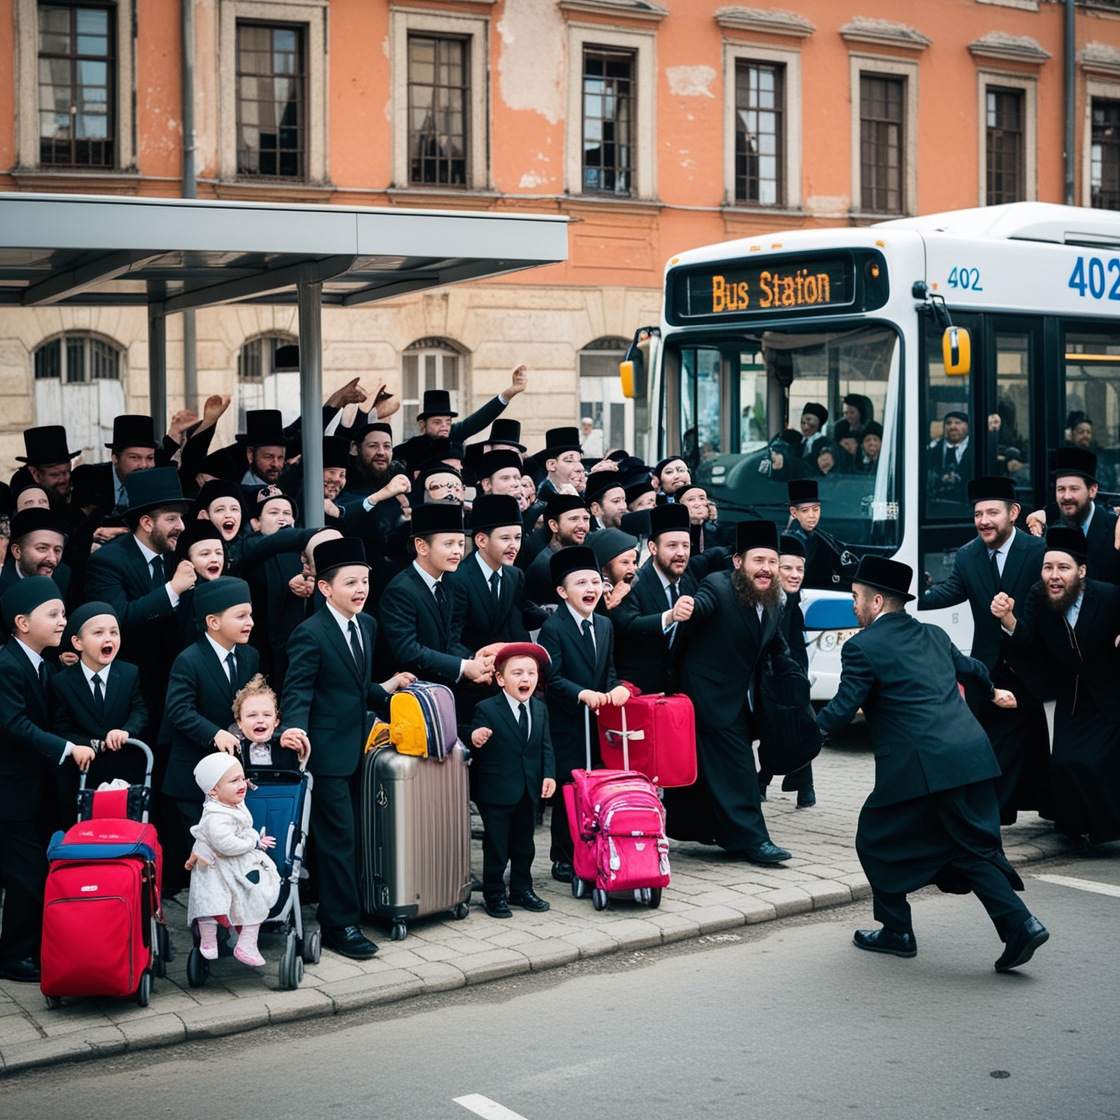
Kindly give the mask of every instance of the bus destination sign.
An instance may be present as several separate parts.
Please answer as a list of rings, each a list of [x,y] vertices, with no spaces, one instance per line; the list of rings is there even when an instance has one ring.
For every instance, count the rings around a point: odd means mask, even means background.
[[[734,262],[691,270],[677,280],[675,309],[680,320],[710,319],[714,317],[748,316],[849,306],[854,302],[854,272],[852,260],[846,256],[760,263],[750,267]]]

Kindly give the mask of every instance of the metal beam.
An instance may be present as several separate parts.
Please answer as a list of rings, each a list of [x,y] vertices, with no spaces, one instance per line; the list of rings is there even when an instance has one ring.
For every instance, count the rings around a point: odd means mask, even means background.
[[[160,254],[145,254],[132,251],[119,251],[105,254],[61,272],[56,272],[25,289],[22,294],[21,302],[24,307],[47,305],[60,302],[101,283],[115,279],[140,265],[157,258]]]
[[[150,413],[153,418],[158,439],[167,429],[168,420],[167,405],[166,364],[166,319],[159,304],[148,304],[149,403]]]
[[[293,287],[300,283],[305,270],[310,269],[316,283],[345,274],[353,262],[354,256],[333,256],[319,261],[287,266],[221,283],[193,289],[171,296],[166,302],[165,307],[167,314],[243,300]]]
[[[340,303],[345,307],[355,306],[390,298],[418,290],[460,282],[473,279],[536,266],[542,262],[512,260],[496,262],[491,261],[463,263],[443,268],[428,275],[405,280],[389,280],[383,285],[367,287],[343,296]],[[495,263],[501,268],[494,268]]]
[[[301,265],[298,286],[299,357],[300,363],[300,394],[302,425],[302,464],[304,518],[306,528],[321,528],[325,522],[323,499],[322,396],[322,340],[321,323],[322,289],[320,274],[314,264]]]

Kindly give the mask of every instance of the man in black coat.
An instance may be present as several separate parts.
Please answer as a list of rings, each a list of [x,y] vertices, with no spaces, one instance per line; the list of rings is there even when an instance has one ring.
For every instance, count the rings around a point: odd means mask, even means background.
[[[698,583],[689,570],[691,542],[689,511],[686,506],[674,502],[656,507],[650,511],[651,535],[648,544],[651,560],[640,568],[627,594],[614,610],[612,616],[615,633],[615,664],[619,678],[634,684],[645,694],[669,690],[673,646],[678,639],[678,624],[687,620]]]
[[[1053,753],[1050,762],[1050,806],[1057,829],[1073,839],[1097,843],[1120,839],[1120,717],[1116,705],[1116,684],[1120,670],[1116,639],[1120,631],[1120,587],[1087,578],[1087,541],[1079,530],[1057,527],[1048,531],[1041,579],[1018,605],[1006,592],[993,599],[992,610],[1003,622],[1006,653],[1014,666],[1046,678],[1056,692]]]
[[[81,466],[74,471],[76,487],[78,471],[89,471],[85,485],[94,497],[100,511],[121,513],[128,505],[128,495],[123,481],[133,471],[168,465],[169,459],[156,439],[153,420],[150,416],[125,414],[114,417],[112,441],[104,446],[111,451],[110,462]]]
[[[752,862],[768,865],[791,859],[790,853],[771,842],[762,811],[752,741],[756,737],[753,709],[757,672],[767,656],[777,674],[800,673],[780,633],[779,535],[772,521],[749,520],[738,523],[732,571],[721,571],[704,578],[696,592],[690,619],[683,624],[687,640],[681,653],[680,689],[692,699],[697,718],[698,781],[694,787],[666,792],[669,835],[717,845]]]
[[[0,595],[20,580],[34,575],[53,579],[65,602],[70,582],[70,568],[61,561],[69,529],[50,509],[30,507],[15,514],[11,519],[8,555],[0,571]],[[50,661],[57,664],[57,651],[51,651]]]
[[[1000,624],[991,611],[992,599],[1002,591],[1016,601],[1025,601],[1026,594],[1039,578],[1046,544],[1017,527],[1020,510],[1011,478],[987,477],[971,481],[967,488],[978,536],[959,550],[948,579],[925,590],[919,601],[920,609],[939,609],[969,602],[974,626],[971,656],[986,666],[994,684],[1015,694],[1018,704],[1012,709],[989,704],[986,696],[977,697],[973,686],[965,695],[990,740],[1002,773],[994,780],[1002,825],[1014,824],[1018,810],[1039,809],[1045,805],[1050,748],[1046,719],[1041,702],[1032,695],[1003,655]]]
[[[556,605],[560,603],[550,572],[551,557],[561,548],[584,544],[590,530],[590,514],[582,498],[575,494],[554,494],[549,497],[544,514],[544,528],[549,534],[547,542],[528,565],[525,572],[526,591],[533,602],[543,605]]]
[[[875,785],[860,814],[855,847],[873,891],[875,916],[884,928],[855,932],[856,947],[910,958],[917,954],[907,894],[932,883],[951,893],[976,892],[1006,947],[995,966],[998,972],[1024,965],[1049,935],[1014,893],[1024,886],[1003,853],[993,780],[1000,770],[986,735],[957,690],[958,679],[973,679],[995,704],[1014,705],[1014,695],[992,688],[985,665],[959,653],[941,628],[920,623],[905,611],[914,572],[907,565],[875,556],[862,558],[853,583],[854,611],[862,629],[842,647],[842,677],[836,695],[818,716],[819,727],[827,734],[847,726],[862,707],[867,719],[875,752]]]
[[[927,479],[927,497],[930,502],[956,506],[965,504],[967,482],[972,478],[974,457],[970,439],[970,424],[968,414],[954,410],[946,413],[943,418],[943,436],[929,447],[926,453]]]
[[[361,541],[342,537],[317,545],[315,559],[319,588],[325,599],[324,607],[294,630],[290,644],[291,658],[281,703],[286,736],[297,735],[310,740],[309,768],[315,781],[309,830],[316,854],[320,903],[318,914],[325,946],[351,959],[370,959],[378,947],[361,933],[357,873],[357,811],[353,777],[359,764],[368,731],[367,712],[373,710],[387,716],[388,693],[416,679],[409,673],[399,673],[381,685],[373,682],[373,653],[378,624],[362,608],[368,594],[369,568]]]
[[[44,792],[44,780],[48,765],[56,768],[70,758],[81,768],[88,766],[95,753],[87,746],[79,746],[48,730],[50,723],[48,688],[54,668],[43,660],[43,651],[59,644],[65,622],[65,609],[59,590],[48,577],[28,577],[4,593],[0,605],[11,638],[0,651],[0,884],[4,889],[3,919],[0,923],[0,977],[17,981],[38,982],[43,885],[47,868],[35,820]]]

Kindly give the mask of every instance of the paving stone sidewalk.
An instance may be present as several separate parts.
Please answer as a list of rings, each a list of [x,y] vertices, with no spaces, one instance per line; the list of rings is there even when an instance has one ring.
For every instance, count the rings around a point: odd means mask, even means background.
[[[185,892],[166,908],[176,954],[167,978],[156,982],[149,1008],[141,1009],[132,1000],[74,999],[51,1011],[36,986],[0,981],[0,1075],[67,1060],[91,1058],[252,1030],[267,1025],[336,1014],[560,965],[624,949],[630,951],[712,934],[864,898],[871,894],[853,847],[858,809],[873,783],[873,757],[861,739],[851,746],[827,747],[815,764],[818,805],[798,811],[793,794],[780,793],[777,778],[765,809],[772,838],[795,856],[785,867],[763,868],[727,858],[718,850],[691,844],[672,844],[672,881],[656,911],[616,895],[606,910],[596,913],[589,899],[573,900],[568,886],[554,882],[549,875],[547,827],[537,831],[536,887],[553,909],[541,915],[515,910],[512,920],[491,920],[476,901],[467,920],[434,918],[414,923],[404,941],[391,942],[384,927],[366,929],[381,947],[375,960],[359,964],[325,951],[319,964],[308,967],[298,991],[280,991],[276,966],[281,944],[277,937],[261,936],[267,967],[254,971],[230,958],[215,962],[204,988],[190,989],[185,971],[190,939],[185,926]],[[1073,847],[1033,813],[1004,831],[1005,849],[1012,862],[1024,863],[1072,853]],[[481,845],[475,841],[474,863],[481,870]]]

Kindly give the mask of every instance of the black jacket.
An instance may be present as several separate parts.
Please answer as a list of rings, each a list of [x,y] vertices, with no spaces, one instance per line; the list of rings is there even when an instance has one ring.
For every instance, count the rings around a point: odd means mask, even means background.
[[[472,730],[481,727],[490,728],[494,733],[481,748],[472,748],[472,768],[478,767],[476,801],[495,805],[516,805],[526,791],[534,802],[539,801],[544,778],[555,778],[555,760],[549,729],[549,717],[546,705],[534,697],[529,700],[530,736],[525,742],[504,692],[480,702],[476,709]]]
[[[615,631],[615,665],[619,678],[637,685],[645,694],[669,690],[672,662],[672,645],[684,640],[683,627],[678,625],[666,633],[662,627],[662,616],[669,607],[669,598],[662,585],[651,559],[639,571],[628,593],[611,614]],[[687,569],[679,581],[681,595],[694,595],[698,585],[692,573]]]
[[[98,717],[92,691],[79,663],[64,669],[54,675],[50,682],[51,730],[73,742],[87,744],[91,738],[103,739],[108,731],[118,729],[126,730],[130,737],[145,741],[148,734],[148,712],[140,692],[138,669],[130,663],[116,660],[111,667],[105,687],[103,716]]]
[[[289,667],[285,678],[281,707],[284,727],[306,730],[313,745],[308,767],[313,775],[327,777],[350,777],[358,767],[368,729],[368,712],[372,710],[387,714],[388,697],[383,688],[372,680],[373,653],[378,627],[373,617],[361,613],[354,619],[360,626],[364,664],[359,668],[337,620],[326,606],[297,627],[288,645]]]
[[[461,644],[473,653],[492,642],[529,642],[529,629],[538,629],[548,615],[526,596],[525,573],[514,566],[503,566],[501,570],[499,601],[495,612],[492,593],[475,555],[465,558],[454,573],[449,573],[445,581],[455,589],[458,608],[453,617],[459,631],[451,635],[452,642]]]
[[[876,772],[874,789],[866,802],[867,806],[885,806],[1000,776],[1000,769],[987,736],[960,695],[957,681],[972,678],[990,695],[991,687],[986,667],[979,661],[960,654],[941,627],[921,623],[903,610],[882,615],[847,641],[841,649],[842,675],[836,695],[818,716],[818,725],[827,734],[847,726],[862,706],[867,720],[874,749]]]
[[[378,607],[379,620],[394,672],[405,670],[415,673],[422,681],[452,685],[460,677],[461,660],[473,658],[475,652],[452,639],[454,634],[461,632],[457,586],[445,576],[440,581],[444,591],[443,611],[414,565],[410,565],[391,580],[382,595]]]
[[[561,601],[551,576],[551,558],[554,554],[553,550],[546,544],[528,565],[525,570],[525,580],[526,594],[536,603],[544,605],[559,605]]]
[[[804,616],[800,603],[800,591],[792,595],[786,594],[781,607],[780,618],[780,631],[786,643],[790,656],[807,676],[809,662],[806,641]]]

